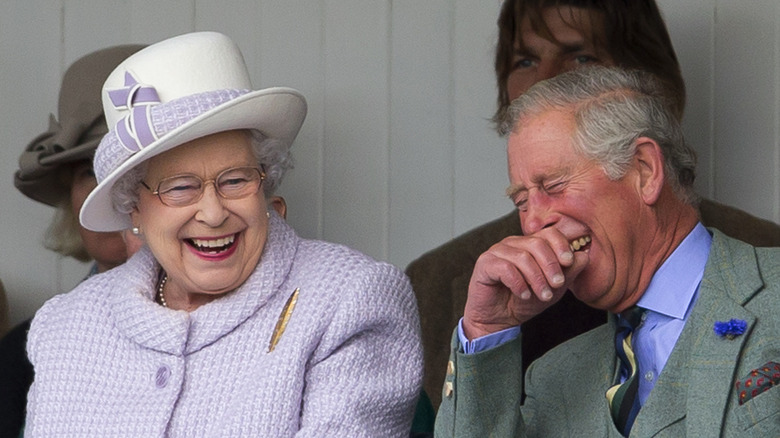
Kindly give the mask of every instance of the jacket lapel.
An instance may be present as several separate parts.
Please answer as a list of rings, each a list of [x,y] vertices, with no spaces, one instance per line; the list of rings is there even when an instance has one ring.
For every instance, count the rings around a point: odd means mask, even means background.
[[[729,398],[733,393],[731,386],[742,348],[749,337],[755,317],[742,306],[763,284],[758,272],[754,249],[749,245],[727,238],[716,230],[712,230],[713,241],[696,304],[666,365],[654,388],[640,412],[632,431],[632,436],[652,436],[684,418],[686,436],[718,436]],[[741,319],[747,322],[748,327],[744,335],[729,339],[716,335],[713,328],[716,321],[727,321],[731,319]]]
[[[742,348],[750,335],[750,329],[755,321],[754,316],[719,290],[713,289],[700,296],[702,312],[697,315],[697,324],[700,328],[698,337],[694,339],[689,362],[690,373],[686,411],[688,415],[686,422],[688,436],[719,436],[729,397],[733,396],[732,383],[735,369],[738,365]],[[716,321],[728,321],[733,318],[745,320],[749,327],[744,335],[729,339],[718,336],[714,331],[713,326]]]

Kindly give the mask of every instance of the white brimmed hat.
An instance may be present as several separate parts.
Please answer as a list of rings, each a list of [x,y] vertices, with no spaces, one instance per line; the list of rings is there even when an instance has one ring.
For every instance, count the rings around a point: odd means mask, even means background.
[[[110,74],[103,87],[102,94],[105,117],[110,130],[101,141],[95,154],[94,167],[98,185],[87,198],[81,210],[80,219],[83,226],[94,231],[115,231],[131,228],[130,215],[117,212],[111,202],[112,187],[122,176],[145,160],[192,140],[219,132],[238,129],[255,129],[266,137],[280,140],[289,147],[298,133],[306,114],[306,101],[295,89],[279,87],[253,91],[246,66],[238,47],[225,35],[214,32],[198,32],[178,36],[147,47],[125,60]]]

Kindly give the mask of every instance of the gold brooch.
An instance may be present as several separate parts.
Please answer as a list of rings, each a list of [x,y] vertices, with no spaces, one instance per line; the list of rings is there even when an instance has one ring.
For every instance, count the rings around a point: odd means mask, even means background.
[[[268,353],[272,352],[275,348],[286,328],[288,322],[296,305],[299,292],[299,288],[296,288],[292,294],[288,299],[281,313],[274,329],[274,331],[269,344],[269,348]]]

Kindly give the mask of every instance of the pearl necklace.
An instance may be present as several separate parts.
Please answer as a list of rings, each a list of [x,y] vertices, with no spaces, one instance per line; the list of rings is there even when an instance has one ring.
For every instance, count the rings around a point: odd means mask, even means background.
[[[157,300],[159,304],[166,308],[168,308],[168,306],[164,296],[164,287],[167,281],[168,277],[167,278],[167,273],[165,273],[162,278],[158,287],[157,292]]]

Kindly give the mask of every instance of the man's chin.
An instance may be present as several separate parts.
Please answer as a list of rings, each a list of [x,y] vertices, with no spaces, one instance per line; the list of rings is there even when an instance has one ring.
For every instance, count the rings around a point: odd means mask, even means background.
[[[608,306],[601,299],[603,295],[591,290],[584,288],[578,288],[575,280],[575,284],[570,287],[570,290],[576,299],[582,302],[590,307],[603,310],[607,310]]]

